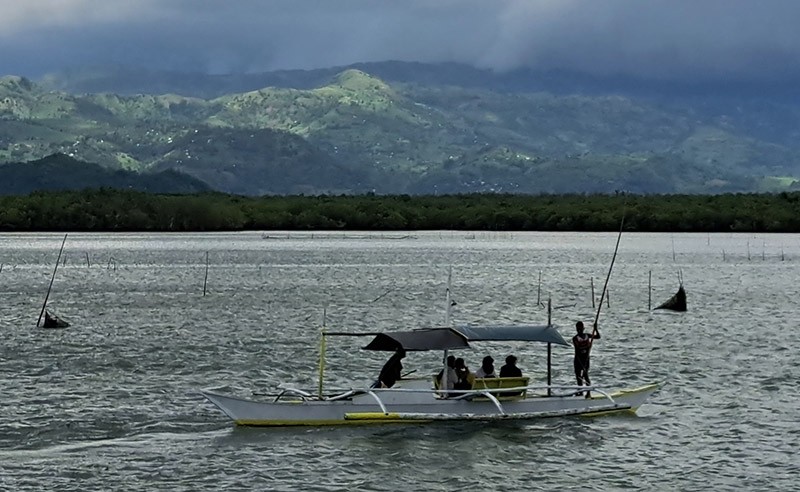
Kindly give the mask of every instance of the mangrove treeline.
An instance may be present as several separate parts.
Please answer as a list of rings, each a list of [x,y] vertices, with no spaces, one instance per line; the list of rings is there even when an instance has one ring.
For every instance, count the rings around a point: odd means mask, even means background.
[[[254,198],[214,193],[187,195],[161,195],[130,191],[102,189],[68,192],[39,192],[24,196],[0,196],[0,231],[220,231],[253,230],[469,230],[536,231],[617,231],[624,213],[626,231],[655,232],[800,232],[800,193],[703,195],[556,195],[538,196],[485,194],[436,196],[275,196]]]

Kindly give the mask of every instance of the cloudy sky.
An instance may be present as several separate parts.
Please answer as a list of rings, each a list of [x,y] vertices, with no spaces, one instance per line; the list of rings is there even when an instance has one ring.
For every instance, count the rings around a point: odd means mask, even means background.
[[[455,61],[500,71],[523,67],[576,70],[597,74],[631,75],[652,78],[730,80],[753,79],[784,80],[800,77],[800,0],[308,0],[0,0],[0,73],[35,77],[69,67],[119,65],[214,73],[255,72],[278,69],[327,67],[367,61],[396,60],[432,62]]]

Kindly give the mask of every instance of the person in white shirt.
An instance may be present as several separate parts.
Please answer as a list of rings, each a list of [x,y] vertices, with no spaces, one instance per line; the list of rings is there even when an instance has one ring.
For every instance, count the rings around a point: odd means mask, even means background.
[[[477,378],[492,378],[497,377],[495,373],[494,365],[493,364],[494,360],[491,356],[487,356],[483,358],[481,367],[476,371],[475,376]]]
[[[444,369],[441,370],[437,376],[438,388],[441,390],[453,390],[458,378],[458,376],[455,370],[455,357],[451,354],[447,359],[447,378],[446,387],[442,387],[442,380],[444,373]]]

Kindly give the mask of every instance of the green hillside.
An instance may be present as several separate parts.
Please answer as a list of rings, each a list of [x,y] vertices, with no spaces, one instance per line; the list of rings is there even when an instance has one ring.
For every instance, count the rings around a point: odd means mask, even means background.
[[[0,164],[0,195],[23,195],[36,191],[57,191],[108,188],[141,191],[151,193],[171,193],[178,194],[197,193],[211,190],[209,186],[198,180],[173,170],[143,173],[120,170],[111,170],[92,163],[82,162],[61,154],[55,154],[33,162]]]
[[[46,86],[13,76],[0,78],[0,163],[32,161],[57,152],[108,168],[141,171],[179,170],[225,192],[240,194],[439,193],[482,192],[555,193],[627,191],[637,193],[704,193],[791,190],[800,174],[800,147],[784,127],[800,121],[800,111],[790,104],[771,103],[770,112],[749,102],[735,111],[718,100],[666,100],[618,94],[529,89],[550,83],[547,79],[516,90],[510,79],[497,77],[499,89],[491,87],[492,74],[453,66],[386,64],[373,66],[384,78],[353,68],[340,71],[284,72],[267,77],[248,76],[239,83],[229,78],[186,79],[184,92],[177,77],[153,85],[183,93],[120,95],[106,92],[80,95],[52,90],[59,79],[49,78]],[[208,98],[195,96],[260,80],[276,81],[281,87],[266,87]]]

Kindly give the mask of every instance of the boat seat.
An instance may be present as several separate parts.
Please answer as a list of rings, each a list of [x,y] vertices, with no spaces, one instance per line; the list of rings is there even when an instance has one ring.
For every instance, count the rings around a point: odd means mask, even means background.
[[[520,387],[528,386],[529,382],[529,377],[521,377],[484,378],[476,378],[473,384],[473,389],[479,390],[482,389],[496,389]],[[517,397],[524,398],[526,395],[526,390],[521,391],[494,393],[493,394],[498,397]]]
[[[472,389],[478,390],[485,389],[496,389],[520,387],[528,386],[529,382],[529,377],[524,376],[522,377],[484,378],[475,378]],[[513,397],[514,399],[526,397],[526,390],[521,391],[493,393],[496,397],[500,398]],[[439,390],[439,382],[435,374],[433,380],[434,389]],[[477,399],[487,399],[484,397],[474,397]]]

